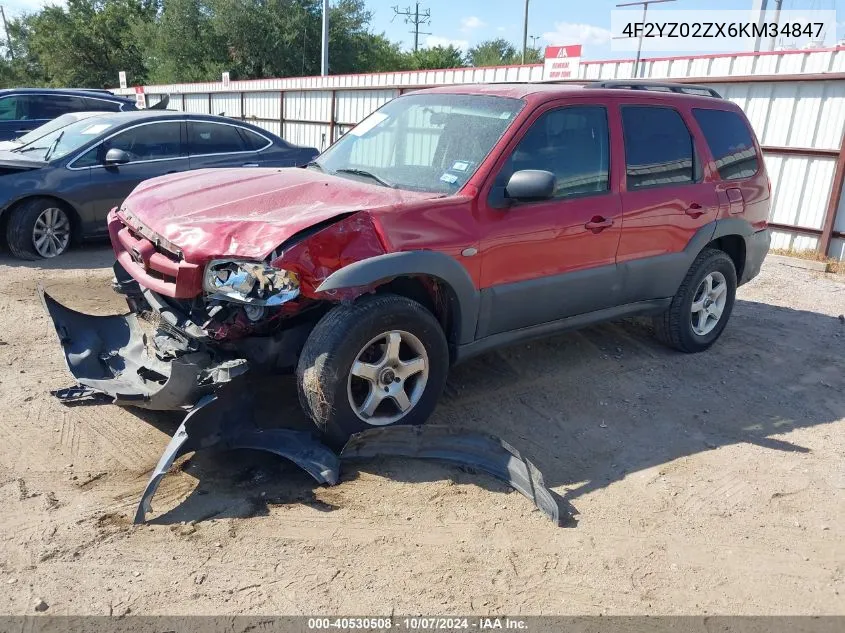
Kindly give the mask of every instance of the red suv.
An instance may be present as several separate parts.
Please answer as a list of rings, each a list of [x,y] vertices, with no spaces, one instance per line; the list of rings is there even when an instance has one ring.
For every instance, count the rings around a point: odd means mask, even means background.
[[[424,423],[435,407],[451,364],[499,346],[620,317],[652,315],[659,339],[686,353],[707,350],[722,333],[731,313],[737,287],[757,275],[767,251],[770,189],[760,149],[743,111],[708,88],[667,84],[608,83],[580,86],[515,84],[455,86],[416,91],[391,101],[361,123],[304,169],[210,169],[145,181],[107,219],[117,260],[115,287],[126,296],[133,313],[156,316],[141,323],[134,317],[86,317],[45,298],[63,344],[70,368],[82,384],[107,393],[119,403],[162,409],[192,404],[241,372],[295,369],[302,407],[329,439],[341,443],[349,434],[375,426]]]

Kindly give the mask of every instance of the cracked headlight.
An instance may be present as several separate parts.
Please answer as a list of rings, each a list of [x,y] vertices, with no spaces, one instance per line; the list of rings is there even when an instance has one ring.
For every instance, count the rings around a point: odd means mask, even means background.
[[[227,260],[214,260],[208,264],[205,270],[203,285],[211,299],[221,299],[259,306],[277,306],[293,299],[299,294],[299,280],[296,274],[290,271],[276,269],[262,262]]]

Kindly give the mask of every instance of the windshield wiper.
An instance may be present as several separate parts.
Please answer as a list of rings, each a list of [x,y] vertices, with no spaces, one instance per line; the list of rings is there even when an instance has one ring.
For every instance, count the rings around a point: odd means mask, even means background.
[[[62,130],[57,137],[43,157],[45,162],[49,160],[50,155],[54,152],[62,138],[64,134],[64,130]]]
[[[9,150],[10,152],[23,153],[38,150],[46,150],[50,148],[46,146],[26,146],[18,147]]]
[[[369,178],[386,187],[395,188],[395,185],[368,171],[360,169],[350,168],[342,168],[335,170],[334,174],[345,173]]]

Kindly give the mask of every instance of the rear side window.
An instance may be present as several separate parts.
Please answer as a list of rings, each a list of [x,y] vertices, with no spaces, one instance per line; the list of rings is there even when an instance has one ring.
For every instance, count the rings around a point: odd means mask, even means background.
[[[84,111],[88,109],[85,99],[79,97],[62,95],[41,95],[37,96],[33,96],[32,108],[34,108],[33,118],[50,120],[67,113]]]
[[[269,143],[266,138],[250,130],[243,128],[237,128],[244,142],[247,149],[256,151],[265,148]]]
[[[85,98],[86,108],[89,111],[100,111],[117,112],[121,110],[122,103],[118,102],[91,98]]]
[[[251,151],[251,147],[246,146],[236,126],[201,121],[188,121],[188,135],[191,155],[202,155]]]
[[[671,108],[654,106],[623,106],[622,113],[626,162],[626,180],[628,190],[659,186],[667,186],[695,182],[697,178],[697,169],[693,139],[679,112]]]
[[[727,180],[747,178],[756,174],[759,168],[757,153],[748,127],[742,117],[737,113],[723,110],[693,109],[693,114],[701,129],[714,157],[720,179]]]

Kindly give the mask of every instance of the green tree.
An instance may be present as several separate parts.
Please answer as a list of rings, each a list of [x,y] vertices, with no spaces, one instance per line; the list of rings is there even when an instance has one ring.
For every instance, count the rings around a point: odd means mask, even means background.
[[[513,44],[502,38],[484,41],[469,49],[467,53],[467,61],[469,65],[478,67],[503,65],[512,64],[517,57],[517,52]]]
[[[133,35],[137,22],[155,19],[156,6],[146,0],[68,0],[67,7],[49,6],[27,19],[29,30],[28,47],[37,60],[52,85],[60,86],[102,88],[116,85],[119,71],[125,70],[134,83],[146,81],[146,69],[140,47]]]
[[[408,54],[408,68],[416,70],[452,68],[459,68],[465,66],[464,60],[460,50],[452,45],[447,46],[449,47],[438,46],[422,49]]]
[[[48,85],[48,81],[37,55],[31,49],[30,45],[32,16],[23,16],[9,21],[9,41],[5,58],[0,58],[0,88],[27,86],[43,86]]]
[[[544,52],[539,48],[532,48],[530,47],[526,49],[526,53],[525,64],[534,64],[543,63],[544,59]],[[511,63],[521,63],[521,51],[516,53],[516,59]]]
[[[152,83],[174,83],[219,80],[221,72],[228,69],[228,54],[224,38],[213,29],[212,11],[208,3],[202,0],[167,0],[155,21],[138,21],[135,26],[135,35],[142,45],[143,60],[148,72],[148,80]]]

